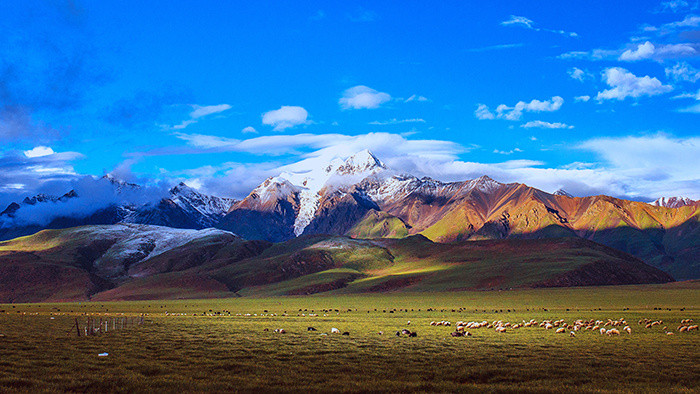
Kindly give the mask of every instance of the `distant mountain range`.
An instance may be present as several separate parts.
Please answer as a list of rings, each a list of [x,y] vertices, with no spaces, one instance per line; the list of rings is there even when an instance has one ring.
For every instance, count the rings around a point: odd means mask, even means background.
[[[214,227],[229,231],[244,239],[286,242],[297,237],[322,234],[367,239],[402,238],[419,234],[433,241],[444,243],[480,240],[557,238],[564,237],[583,238],[632,254],[680,279],[700,278],[700,202],[682,198],[662,198],[652,203],[644,203],[604,196],[574,197],[562,189],[552,194],[518,183],[500,183],[486,176],[459,182],[445,182],[394,172],[370,152],[365,150],[345,159],[335,159],[309,173],[285,173],[267,179],[240,201],[204,195],[182,184],[171,189],[165,198],[142,204],[114,204],[80,217],[58,217],[45,225],[12,226],[11,218],[23,210],[43,204],[59,206],[82,198],[73,191],[61,197],[37,196],[11,205],[0,214],[0,240],[33,233],[43,228],[63,228],[87,224],[135,223],[194,229]],[[137,190],[139,186],[105,177],[117,194]]]
[[[236,200],[205,195],[181,183],[170,189],[165,197],[155,199],[141,198],[147,202],[137,203],[119,197],[125,194],[139,194],[141,186],[116,179],[110,176],[104,176],[96,182],[108,187],[109,192],[107,197],[115,202],[98,204],[92,209],[88,206],[90,202],[82,203],[80,195],[73,189],[61,197],[48,196],[41,194],[30,198],[26,198],[20,203],[11,203],[0,215],[0,240],[31,234],[45,228],[56,229],[85,225],[125,223],[148,224],[178,228],[199,229],[216,226]],[[31,216],[31,209],[41,205],[46,206],[39,212],[45,212],[54,208],[60,211],[61,206],[70,203],[84,207],[71,215],[54,215],[49,222],[43,225],[32,223],[25,218],[18,225],[14,219],[26,209]]]

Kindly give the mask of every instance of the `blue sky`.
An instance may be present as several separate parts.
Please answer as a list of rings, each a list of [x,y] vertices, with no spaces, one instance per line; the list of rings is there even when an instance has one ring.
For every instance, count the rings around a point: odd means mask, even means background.
[[[502,182],[520,182],[552,192],[562,187],[574,195],[606,194],[641,200],[680,194],[700,199],[700,9],[694,0],[563,3],[417,2],[304,2],[80,2],[54,1],[0,2],[0,204],[40,192],[62,193],[83,177],[111,173],[127,180],[166,185],[182,180],[208,193],[241,198],[265,178],[285,170],[304,171],[325,160],[368,148],[393,169],[448,181],[468,179],[486,174]]]

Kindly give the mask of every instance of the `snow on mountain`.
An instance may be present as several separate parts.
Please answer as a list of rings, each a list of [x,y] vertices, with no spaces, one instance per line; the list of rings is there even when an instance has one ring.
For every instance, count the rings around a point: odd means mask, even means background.
[[[468,181],[468,185],[469,189],[475,189],[481,191],[485,193],[490,193],[502,186],[503,184],[494,180],[486,175],[484,175],[479,178],[472,180]]]
[[[178,229],[167,227],[139,224],[118,223],[113,225],[100,225],[81,227],[69,230],[66,236],[78,239],[90,239],[91,241],[110,240],[116,241],[95,263],[96,268],[110,266],[110,262],[117,261],[129,261],[133,264],[146,260],[169,250],[186,244],[194,240],[209,236],[226,235],[233,235],[232,233],[222,230],[210,228],[201,230],[183,229]]]
[[[572,198],[575,197],[563,189],[559,189],[552,194],[556,195],[563,196]]]
[[[285,198],[291,194],[296,193],[299,191],[298,187],[294,185],[288,180],[281,176],[276,177],[271,177],[267,179],[252,191],[250,195],[257,200],[260,205],[265,205],[271,201],[281,198]]]
[[[650,203],[651,205],[670,208],[678,208],[683,206],[692,205],[698,202],[686,197],[662,197]]]
[[[197,214],[202,216],[201,224],[210,226],[214,225],[222,216],[226,214],[231,207],[236,201],[235,199],[218,197],[206,195],[198,192],[182,182],[169,190],[170,199],[178,206],[186,212]]]
[[[299,201],[299,211],[295,220],[294,227],[294,235],[300,235],[313,219],[319,207],[322,192],[358,183],[367,177],[386,170],[386,166],[368,150],[363,150],[345,159],[335,158],[326,165],[308,172],[300,173],[285,172],[276,178],[278,183],[286,181],[297,189]]]
[[[162,225],[180,228],[203,228],[215,226],[231,207],[236,200],[205,195],[181,183],[167,191],[159,188],[145,187],[118,179],[111,175],[106,175],[100,178],[82,181],[76,188],[59,197],[42,194],[26,198],[18,203],[12,203],[0,213],[0,229],[27,229],[18,232],[22,235],[36,231],[36,227],[64,228],[86,224],[111,224],[120,222]],[[0,238],[6,238],[5,234],[0,234]],[[16,236],[16,232],[7,233]]]
[[[465,194],[475,190],[485,193],[492,193],[504,185],[486,176],[464,182],[445,183],[426,177],[421,179],[407,174],[397,174],[386,167],[387,166],[367,149],[346,158],[335,158],[309,171],[301,172],[284,172],[278,176],[267,180],[253,191],[251,198],[259,197],[262,204],[272,201],[278,201],[293,195],[298,205],[294,218],[293,232],[297,237],[317,218],[322,201],[328,202],[328,198],[335,193],[334,201],[339,201],[350,192],[356,200],[363,196],[373,204],[399,200],[415,192],[427,195],[445,195],[457,193]]]

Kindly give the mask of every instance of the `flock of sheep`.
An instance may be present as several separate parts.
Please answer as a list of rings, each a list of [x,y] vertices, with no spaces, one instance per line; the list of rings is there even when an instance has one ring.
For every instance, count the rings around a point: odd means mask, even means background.
[[[563,319],[537,321],[533,319],[517,323],[505,322],[500,320],[491,322],[485,321],[471,321],[467,322],[459,321],[454,324],[455,330],[449,334],[453,337],[469,337],[473,334],[468,330],[485,329],[492,329],[499,333],[504,333],[526,327],[540,328],[544,330],[551,330],[556,334],[567,334],[571,337],[576,337],[577,332],[587,330],[610,336],[617,336],[624,332],[631,335],[633,330],[623,317],[617,320],[609,319],[607,321],[591,319],[589,320],[579,319],[567,324]],[[698,330],[698,325],[693,325],[693,319],[682,319],[677,329],[680,333]],[[663,324],[663,320],[640,319],[637,324],[648,329]],[[394,334],[399,337],[403,336],[414,337],[418,336],[417,332],[404,328]],[[452,326],[452,322],[443,320],[441,321],[432,321],[428,324],[435,327],[444,326]],[[664,326],[663,331],[668,335],[676,335],[672,332],[667,330],[668,326]],[[332,328],[330,334],[341,334],[337,328]],[[284,334],[286,330],[279,328],[273,332]],[[318,331],[313,327],[308,327],[306,331]],[[351,334],[347,331],[342,334],[348,336]],[[385,333],[379,330],[379,336]],[[263,331],[270,331],[266,327]],[[320,333],[324,336],[328,333]],[[412,323],[408,320],[407,325]]]
[[[618,320],[607,319],[607,321],[591,319],[587,320],[579,319],[570,324],[562,320],[544,320],[540,322],[533,319],[519,323],[504,322],[500,320],[491,322],[485,321],[478,322],[474,321],[467,322],[459,321],[455,324],[455,331],[450,334],[454,337],[467,336],[473,335],[468,330],[478,329],[482,328],[489,329],[493,329],[497,332],[504,333],[510,330],[516,330],[523,327],[537,327],[547,330],[552,330],[557,334],[565,334],[568,332],[570,337],[576,337],[577,331],[586,330],[596,331],[603,335],[611,336],[620,335],[622,331],[632,335],[632,329],[623,317]],[[698,325],[693,325],[693,319],[683,319],[677,329],[680,332],[685,332],[698,330]],[[654,321],[647,319],[640,319],[638,325],[644,325],[647,329],[664,323],[660,320]],[[450,326],[453,324],[448,321],[432,321],[429,326]],[[674,333],[667,330],[667,325],[662,328],[667,335],[674,335]]]

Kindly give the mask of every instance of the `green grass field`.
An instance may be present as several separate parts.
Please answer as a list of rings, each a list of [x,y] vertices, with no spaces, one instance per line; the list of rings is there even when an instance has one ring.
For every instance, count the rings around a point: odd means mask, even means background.
[[[700,321],[700,282],[683,282],[663,285],[443,293],[408,293],[261,298],[246,297],[223,299],[100,303],[30,304],[0,304],[0,391],[180,392],[201,391],[512,391],[550,392],[573,391],[596,392],[696,392],[700,389],[700,334],[696,331],[680,333],[676,330],[681,319]],[[449,334],[455,327],[430,327],[430,321],[504,321],[515,323],[524,320],[563,319],[569,323],[577,319],[627,319],[633,333],[607,337],[591,330],[578,331],[576,337],[532,327],[499,333],[485,328],[471,330],[473,337],[452,338]],[[147,313],[146,324],[80,339],[70,330],[75,318],[111,318],[120,312],[130,316]],[[664,324],[647,329],[637,323],[642,318],[662,320]],[[418,332],[418,338],[396,337],[394,333],[404,328]],[[331,328],[349,332],[349,336],[330,334]],[[287,334],[273,332],[282,327]],[[306,331],[310,325],[319,331]],[[108,351],[109,357],[96,356]]]

